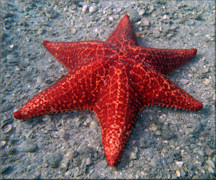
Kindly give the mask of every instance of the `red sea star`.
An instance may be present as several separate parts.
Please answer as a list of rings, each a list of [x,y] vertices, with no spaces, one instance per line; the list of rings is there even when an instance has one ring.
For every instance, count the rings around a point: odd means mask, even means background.
[[[119,161],[136,119],[143,108],[147,105],[158,105],[196,111],[202,109],[202,104],[169,80],[166,76],[176,69],[190,60],[196,55],[197,49],[156,49],[140,46],[139,47],[127,13],[122,19],[115,30],[106,41],[63,42],[54,42],[44,41],[43,43],[47,50],[69,70],[68,74],[57,82],[29,100],[21,109],[14,113],[14,117],[18,119],[26,119],[49,113],[78,110],[93,110],[97,117],[101,126],[102,142],[107,161],[110,166],[115,166]]]

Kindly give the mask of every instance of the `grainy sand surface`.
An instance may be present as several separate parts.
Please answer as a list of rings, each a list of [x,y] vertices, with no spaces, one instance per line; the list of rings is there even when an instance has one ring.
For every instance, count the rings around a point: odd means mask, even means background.
[[[1,125],[0,134],[0,178],[113,178],[147,178],[151,179],[160,178],[170,179],[179,178],[215,178],[215,82],[215,5],[213,0],[201,0],[185,1],[181,0],[161,1],[101,1],[96,0],[80,1],[12,0],[1,0],[1,31],[0,35],[1,43],[1,94],[0,121]],[[42,44],[42,40],[61,41],[106,40],[115,28],[120,20],[127,12],[130,16],[140,45],[158,48],[198,48],[198,53],[194,59],[171,74],[169,78],[184,90],[203,103],[204,107],[200,112],[190,112],[157,106],[147,107],[141,112],[124,152],[120,162],[116,168],[108,167],[104,154],[101,140],[100,127],[96,118],[92,111],[78,111],[41,116],[24,121],[19,121],[13,118],[13,113],[36,94],[49,86],[65,75],[67,71],[52,55],[48,53]]]

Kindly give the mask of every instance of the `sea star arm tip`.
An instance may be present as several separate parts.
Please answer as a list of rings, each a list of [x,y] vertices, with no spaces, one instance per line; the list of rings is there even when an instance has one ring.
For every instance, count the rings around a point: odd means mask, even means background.
[[[140,54],[139,57],[143,57],[141,61],[143,63],[147,63],[151,65],[156,70],[160,72],[165,75],[168,75],[179,67],[191,60],[193,59],[197,52],[197,49],[193,48],[194,49],[159,49],[146,47],[142,46],[137,46],[139,47],[134,48],[141,53]]]
[[[146,105],[154,105],[152,104],[158,105],[162,105],[164,106],[177,108],[186,110],[195,111],[199,110],[203,107],[201,103],[194,98],[168,79],[166,76],[154,70],[151,66],[147,64],[143,64],[143,65],[138,64],[134,66],[133,70],[130,71],[130,77],[133,81],[134,85],[133,85],[141,99],[142,99],[142,103]]]

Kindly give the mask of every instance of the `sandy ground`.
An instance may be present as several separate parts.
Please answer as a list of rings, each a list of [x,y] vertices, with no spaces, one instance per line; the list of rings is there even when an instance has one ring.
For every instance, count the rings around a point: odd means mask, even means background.
[[[1,125],[0,136],[0,178],[151,178],[168,178],[172,179],[177,178],[215,178],[215,91],[214,87],[215,83],[215,24],[214,20],[215,14],[215,7],[214,2],[210,0],[202,1],[198,0],[190,1],[177,0],[167,1],[99,1],[95,0],[83,1],[41,1],[37,0],[31,1],[18,0],[14,1],[1,0],[1,94],[0,121]],[[115,169],[107,165],[103,150],[99,125],[97,119],[92,111],[78,111],[41,116],[24,121],[19,121],[13,118],[13,113],[37,93],[49,86],[65,75],[67,71],[42,45],[42,40],[59,41],[79,41],[96,39],[101,40],[106,40],[126,12],[130,16],[140,45],[158,48],[198,48],[198,53],[194,59],[171,74],[169,78],[187,92],[204,104],[204,108],[198,112],[190,112],[157,106],[147,107],[141,112],[124,152],[121,161]]]

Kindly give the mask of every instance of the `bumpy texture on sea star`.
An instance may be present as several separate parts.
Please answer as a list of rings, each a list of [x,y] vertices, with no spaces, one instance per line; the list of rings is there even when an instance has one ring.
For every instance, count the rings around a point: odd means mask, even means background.
[[[147,105],[160,105],[194,111],[202,109],[202,104],[169,80],[166,76],[176,69],[190,60],[196,55],[197,49],[155,49],[138,45],[131,23],[127,14],[122,19],[115,30],[106,41],[98,41],[100,40],[77,42],[55,42],[43,41],[44,47],[69,70],[69,73],[57,82],[35,96],[30,100],[20,109],[14,113],[14,117],[18,119],[28,119],[36,116],[50,113],[77,110],[93,110],[99,121],[101,128],[102,142],[107,161],[110,166],[116,166],[120,159],[136,119],[143,108]]]

